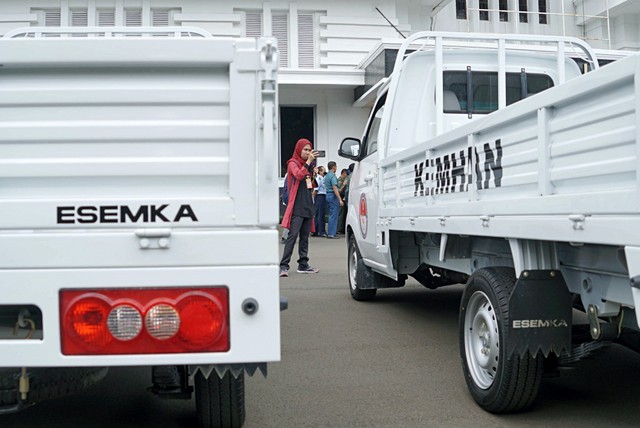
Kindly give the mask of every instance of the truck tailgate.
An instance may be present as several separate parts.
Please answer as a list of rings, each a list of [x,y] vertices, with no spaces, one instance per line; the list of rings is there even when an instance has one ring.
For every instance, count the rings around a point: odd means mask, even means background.
[[[271,228],[277,223],[277,187],[275,183],[274,126],[261,128],[264,108],[261,87],[265,65],[260,55],[265,41],[159,37],[113,38],[54,37],[37,39],[0,39],[0,187],[0,221],[3,237],[0,252],[14,255],[12,262],[3,256],[3,267],[37,267],[42,261],[27,249],[44,246],[60,251],[63,242],[78,251],[109,245],[122,258],[139,255],[140,241],[153,248],[159,238],[184,231]],[[95,267],[101,265],[98,257],[87,256]],[[74,265],[69,257],[63,267]],[[78,265],[88,264],[79,256]],[[180,263],[174,250],[174,264]],[[90,228],[93,233],[77,233]],[[140,258],[138,265],[148,264]]]

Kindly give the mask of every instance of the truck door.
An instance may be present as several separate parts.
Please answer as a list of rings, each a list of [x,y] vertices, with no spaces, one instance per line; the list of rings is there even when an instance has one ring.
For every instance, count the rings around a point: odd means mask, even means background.
[[[378,101],[372,112],[367,129],[362,141],[362,147],[363,155],[354,171],[350,182],[349,205],[349,214],[361,253],[366,264],[378,270],[383,266],[383,260],[377,250],[376,223],[378,212],[378,162],[379,158],[378,149],[378,136],[383,113],[386,96],[382,96]]]

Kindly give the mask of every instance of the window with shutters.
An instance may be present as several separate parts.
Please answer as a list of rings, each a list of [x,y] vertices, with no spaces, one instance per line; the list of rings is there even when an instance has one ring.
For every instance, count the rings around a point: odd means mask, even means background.
[[[165,27],[170,25],[170,9],[151,9],[151,20],[152,26],[157,27]]]
[[[280,57],[279,62],[280,67],[289,67],[289,43],[288,20],[288,13],[280,11],[272,11],[272,36],[276,38]]]
[[[262,11],[246,11],[244,15],[245,20],[244,24],[244,37],[250,37],[257,38],[263,36],[263,20]]]
[[[69,25],[72,27],[88,27],[88,9],[69,9]],[[74,33],[71,37],[86,37],[88,33]]]
[[[38,19],[34,24],[35,26],[54,27],[61,27],[61,9],[31,9],[31,13],[36,15]],[[59,37],[59,35],[55,34],[48,34],[44,37]]]
[[[60,9],[46,9],[42,11],[42,17],[43,23],[45,27],[60,27],[61,18]]]
[[[87,9],[70,9],[69,14],[69,22],[70,26],[75,27],[84,27],[88,26],[88,13]]]
[[[115,26],[115,9],[98,9],[97,12],[96,21],[97,25],[102,27],[107,26]]]
[[[137,27],[142,26],[142,9],[125,9],[124,18],[125,26],[133,27]]]
[[[271,36],[276,38],[279,52],[279,63],[280,67],[289,67],[289,16],[287,11],[278,11],[274,10],[271,14]],[[244,20],[244,36],[257,38],[265,35],[264,24],[263,20],[264,16],[262,10],[243,10]]]
[[[315,25],[316,15],[312,12],[300,12],[298,15],[298,64],[299,68],[315,68],[317,55],[316,48],[317,44],[316,31],[317,26]]]

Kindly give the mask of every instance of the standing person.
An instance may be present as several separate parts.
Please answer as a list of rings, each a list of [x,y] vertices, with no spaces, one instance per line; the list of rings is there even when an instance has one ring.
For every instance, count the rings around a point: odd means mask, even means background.
[[[283,179],[284,181],[283,190],[281,196],[281,202],[284,207],[285,211],[286,210],[286,206],[287,204],[282,198],[285,192],[288,192],[287,188],[287,184],[288,174],[285,173],[285,175]],[[287,228],[282,228],[282,232],[281,241],[279,241],[283,244],[285,243],[289,232]]]
[[[346,218],[347,214],[348,200],[348,195],[349,173],[348,169],[342,169],[341,175],[338,179],[338,184],[339,192],[343,200],[344,204],[340,206],[338,217],[338,223],[337,232],[341,234],[345,233]]]
[[[318,166],[318,174],[316,178],[317,188],[317,194],[315,200],[316,213],[315,218],[315,228],[316,232],[312,236],[326,237],[325,219],[326,209],[326,194],[327,194],[324,182],[325,172],[325,168],[322,166]]]
[[[312,150],[312,143],[306,139],[298,139],[291,159],[287,161],[287,186],[289,193],[288,201],[282,223],[282,227],[289,229],[289,233],[285,245],[280,265],[280,277],[288,277],[289,265],[296,240],[299,236],[298,244],[299,258],[297,262],[297,272],[304,274],[316,274],[319,271],[308,264],[308,240],[310,232],[314,229],[313,221],[314,209],[312,197],[313,187],[312,181],[313,171],[313,162],[318,155],[317,151]]]
[[[338,181],[335,173],[337,170],[336,162],[330,161],[328,164],[328,169],[329,171],[325,177],[324,181],[327,194],[326,198],[329,215],[328,225],[327,238],[333,239],[338,238],[337,235],[338,213],[340,206],[345,205],[339,192]]]

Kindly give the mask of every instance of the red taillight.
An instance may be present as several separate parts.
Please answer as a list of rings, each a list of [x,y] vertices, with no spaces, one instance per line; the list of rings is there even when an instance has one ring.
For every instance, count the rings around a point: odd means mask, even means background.
[[[223,352],[229,350],[229,331],[228,290],[224,287],[206,288],[170,288],[136,289],[84,290],[67,289],[60,292],[62,353],[66,355],[137,354],[200,352]]]
[[[109,302],[102,296],[92,293],[87,293],[87,295],[82,299],[73,303],[70,308],[66,313],[65,320],[65,324],[84,345],[91,349],[98,349],[108,344],[113,339],[107,328],[107,319],[111,308]]]
[[[225,324],[224,312],[219,303],[203,293],[194,292],[184,295],[177,304],[181,316],[182,322],[179,333],[179,337],[187,347],[196,349],[204,345],[205,343],[216,342],[223,330],[222,326]]]

